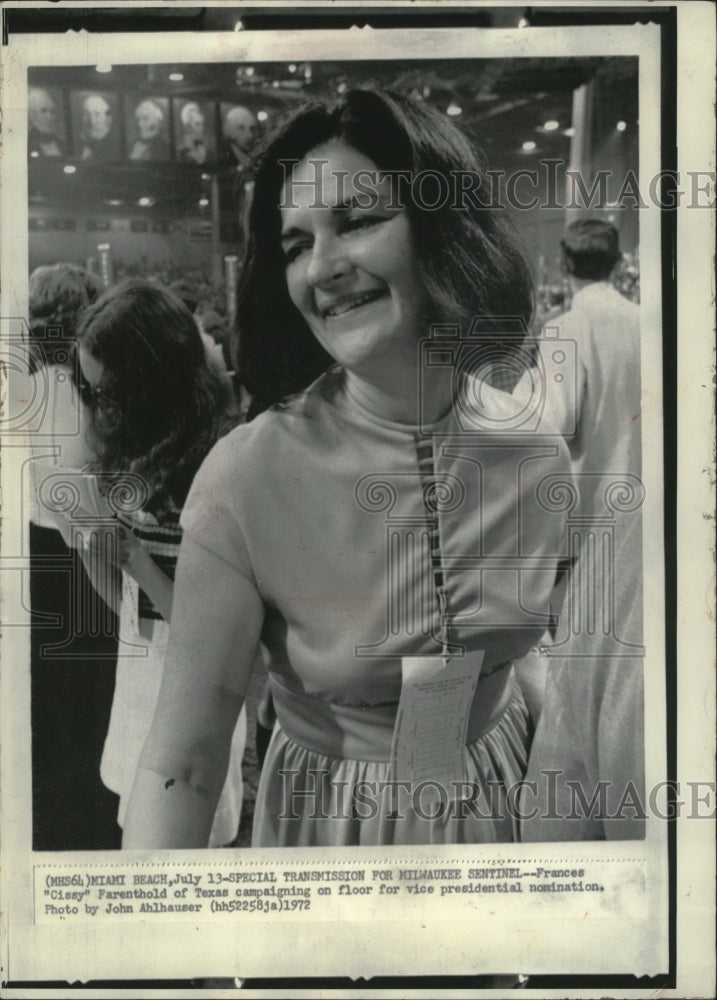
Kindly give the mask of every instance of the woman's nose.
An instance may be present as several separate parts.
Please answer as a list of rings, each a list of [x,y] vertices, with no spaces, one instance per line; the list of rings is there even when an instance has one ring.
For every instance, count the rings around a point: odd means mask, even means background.
[[[352,266],[339,239],[333,235],[323,239],[317,239],[312,248],[307,275],[307,279],[311,285],[318,286],[329,284],[351,272]]]

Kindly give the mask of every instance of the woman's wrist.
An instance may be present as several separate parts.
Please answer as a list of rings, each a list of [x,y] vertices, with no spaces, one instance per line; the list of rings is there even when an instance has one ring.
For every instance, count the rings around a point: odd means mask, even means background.
[[[126,557],[122,562],[122,569],[130,575],[140,586],[150,578],[154,570],[158,569],[151,556],[141,545],[137,544],[128,552]]]
[[[122,564],[123,570],[131,576],[142,590],[147,594],[155,608],[166,621],[170,620],[173,590],[173,582],[160,568],[149,553],[135,539],[135,544],[125,548],[125,557]]]

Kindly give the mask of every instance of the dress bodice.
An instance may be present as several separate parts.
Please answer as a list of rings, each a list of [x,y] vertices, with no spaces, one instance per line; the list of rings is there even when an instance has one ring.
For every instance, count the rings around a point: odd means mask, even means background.
[[[502,393],[482,386],[482,398],[489,403],[481,415],[454,406],[438,424],[417,428],[373,417],[341,388],[329,390],[322,378],[288,408],[269,411],[219,441],[196,477],[181,520],[186,533],[253,581],[265,604],[265,618],[261,640],[268,668],[287,688],[342,705],[380,704],[399,700],[402,656],[438,654],[441,648],[441,609],[436,581],[445,587],[449,642],[485,652],[484,669],[523,654],[547,629],[558,560],[564,555],[563,515],[541,499],[540,484],[548,474],[567,469],[566,451],[558,437],[506,432],[513,401]]]

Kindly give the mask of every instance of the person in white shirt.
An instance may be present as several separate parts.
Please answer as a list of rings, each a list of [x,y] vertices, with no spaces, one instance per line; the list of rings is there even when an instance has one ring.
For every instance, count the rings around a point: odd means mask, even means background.
[[[640,309],[611,286],[610,275],[621,256],[616,228],[600,220],[581,220],[568,227],[560,246],[572,293],[571,309],[545,327],[538,342],[537,375],[526,373],[513,394],[524,402],[537,384],[544,388],[545,414],[563,434],[570,449],[577,487],[569,517],[575,525],[573,563],[567,574],[565,601],[558,634],[546,650],[549,664],[543,710],[532,748],[526,780],[538,783],[537,814],[522,824],[524,840],[631,839],[644,836],[643,815],[620,807],[633,788],[639,795],[644,776],[642,627],[641,436]],[[572,814],[577,792],[568,782],[578,782],[589,802],[600,781],[610,782],[599,811],[564,822]],[[524,813],[537,803],[526,801]]]
[[[539,355],[538,370],[546,373],[546,402],[552,423],[565,435],[577,472],[610,471],[640,473],[640,442],[639,425],[641,399],[639,306],[625,298],[610,282],[610,275],[620,256],[617,232],[613,226],[598,220],[585,220],[569,226],[561,245],[564,265],[571,287],[572,301],[570,310],[545,326],[537,345]],[[555,376],[564,372],[565,352],[555,340],[566,341],[573,378],[569,376],[572,384],[556,390]],[[528,380],[525,375],[514,393],[518,396],[525,392]],[[573,343],[575,353],[573,370]]]

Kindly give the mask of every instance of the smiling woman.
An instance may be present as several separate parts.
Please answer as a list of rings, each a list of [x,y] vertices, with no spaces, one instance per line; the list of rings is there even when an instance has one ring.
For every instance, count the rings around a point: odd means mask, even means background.
[[[446,118],[404,97],[358,90],[347,93],[336,107],[312,106],[281,127],[258,161],[251,217],[251,236],[239,307],[242,371],[258,416],[217,443],[198,473],[183,511],[184,540],[178,566],[169,653],[158,708],[137,778],[125,828],[125,847],[204,846],[226,770],[228,737],[244,697],[257,645],[262,647],[278,717],[262,772],[254,820],[253,846],[364,845],[511,841],[519,834],[510,791],[524,775],[532,722],[513,667],[549,626],[558,561],[563,553],[563,513],[540,502],[537,484],[567,461],[563,444],[522,433],[514,401],[481,381],[482,350],[472,354],[478,370],[461,368],[460,324],[475,318],[490,351],[507,317],[528,319],[531,285],[520,252],[500,216],[472,198],[464,207],[428,209],[392,183],[424,172],[479,171],[479,156]],[[432,716],[417,699],[416,672],[429,682],[450,677]],[[423,800],[424,778],[435,794]]]
[[[356,177],[377,172],[369,158],[337,139],[317,148],[295,168],[281,192],[282,244],[286,261],[286,279],[289,296],[317,341],[349,372],[377,379],[392,377],[396,372],[415,370],[417,337],[425,328],[428,299],[420,280],[413,238],[406,213],[392,206],[389,180],[376,186],[368,208],[363,208]],[[322,198],[317,206],[312,181],[316,165],[321,169],[317,179]]]
[[[304,388],[335,360],[293,299],[293,269],[286,266],[314,240],[296,228],[296,214],[312,208],[320,219],[333,214],[345,245],[364,230],[381,229],[387,221],[392,242],[403,225],[407,242],[403,249],[412,256],[414,294],[405,285],[416,320],[412,342],[429,335],[431,324],[471,324],[477,316],[497,327],[505,317],[528,319],[532,312],[532,283],[524,255],[502,211],[491,205],[491,194],[482,154],[449,119],[428,105],[396,93],[349,90],[336,105],[310,105],[273,134],[257,164],[250,224],[250,238],[239,303],[240,364],[246,386],[253,395],[255,413]],[[431,198],[425,178],[444,177],[450,198]]]

